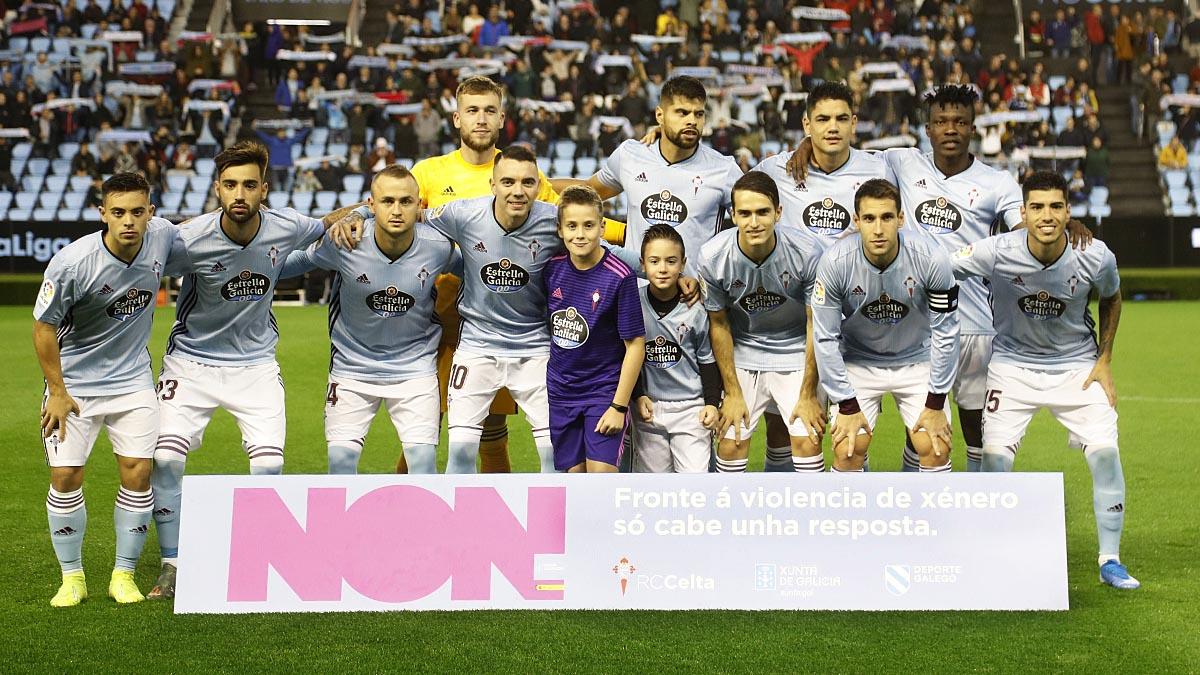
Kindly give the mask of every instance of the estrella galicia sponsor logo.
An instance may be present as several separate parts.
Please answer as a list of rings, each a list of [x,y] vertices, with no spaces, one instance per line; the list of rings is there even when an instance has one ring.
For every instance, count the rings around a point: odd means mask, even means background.
[[[121,322],[137,317],[150,305],[154,295],[153,291],[131,288],[123,296],[119,297],[107,306],[106,313],[112,318]]]
[[[271,280],[264,275],[245,269],[225,283],[221,290],[222,297],[227,301],[240,302],[251,302],[260,300],[271,293]]]
[[[1024,296],[1018,299],[1018,304],[1022,312],[1030,318],[1041,321],[1059,318],[1063,315],[1066,309],[1066,303],[1043,290],[1033,294]]]
[[[530,276],[526,270],[507,258],[503,258],[498,261],[487,264],[480,268],[480,278],[489,290],[499,293],[506,293],[518,291],[525,287],[529,282]]]
[[[574,306],[554,312],[551,317],[551,334],[553,342],[560,347],[566,349],[573,349],[582,345],[587,341],[590,331],[589,325]]]
[[[641,213],[645,221],[651,225],[664,224],[676,227],[686,220],[688,216],[687,204],[667,190],[663,190],[647,197],[641,204]]]
[[[839,235],[851,225],[851,217],[849,211],[829,197],[825,197],[822,201],[810,203],[804,210],[802,217],[804,224],[815,232],[826,235]]]
[[[779,294],[767,291],[764,287],[759,286],[755,292],[746,294],[737,301],[749,315],[756,315],[776,309],[786,302],[786,298]]]
[[[401,291],[394,286],[389,286],[385,289],[378,291],[366,296],[365,301],[368,308],[378,316],[389,318],[404,315],[412,308],[415,302],[413,297]]]
[[[923,202],[916,207],[915,213],[917,221],[928,229],[937,232],[955,232],[961,227],[963,219],[962,215],[958,209],[944,197],[939,197],[935,199]]]
[[[877,300],[863,305],[860,311],[866,318],[875,323],[893,325],[902,321],[909,311],[908,306],[895,300],[885,293],[880,296]]]
[[[679,363],[682,355],[682,351],[679,344],[660,335],[645,343],[645,361],[647,365],[662,369],[670,369]]]

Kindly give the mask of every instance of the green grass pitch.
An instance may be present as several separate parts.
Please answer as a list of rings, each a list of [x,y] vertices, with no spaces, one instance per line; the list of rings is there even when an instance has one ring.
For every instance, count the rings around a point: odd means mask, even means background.
[[[102,438],[95,449],[85,484],[90,520],[84,558],[92,598],[76,609],[53,610],[48,604],[60,577],[46,531],[44,501],[48,479],[36,430],[42,382],[31,345],[29,308],[0,307],[0,335],[8,350],[6,387],[13,396],[0,414],[0,533],[4,554],[0,572],[0,652],[3,671],[121,671],[125,672],[407,670],[673,672],[716,671],[1004,671],[1179,672],[1200,670],[1200,525],[1194,515],[1200,476],[1193,426],[1200,397],[1200,303],[1126,304],[1114,364],[1120,400],[1122,452],[1129,493],[1123,557],[1144,587],[1123,593],[1097,583],[1094,524],[1086,463],[1066,446],[1066,433],[1043,412],[1034,422],[1018,459],[1018,470],[1065,471],[1071,611],[1062,613],[612,612],[496,612],[293,615],[176,616],[161,602],[119,608],[104,595],[113,557],[112,506],[117,484],[109,443]],[[289,431],[286,472],[325,472],[322,412],[328,354],[324,307],[278,308],[282,336],[279,355],[288,390]],[[191,473],[245,473],[247,465],[232,418],[220,411],[188,465]],[[397,444],[390,423],[377,418],[361,465],[365,472],[387,472],[395,463]],[[876,470],[898,470],[900,427],[894,409],[885,409],[871,466]],[[537,468],[526,425],[514,424],[514,466],[527,472]],[[145,592],[152,584],[159,560],[153,533],[136,578]],[[151,347],[157,365],[173,313],[159,309]],[[995,583],[1022,584],[1022,569]],[[758,440],[750,466],[761,467],[762,443]],[[960,469],[964,461],[960,442],[953,459]]]

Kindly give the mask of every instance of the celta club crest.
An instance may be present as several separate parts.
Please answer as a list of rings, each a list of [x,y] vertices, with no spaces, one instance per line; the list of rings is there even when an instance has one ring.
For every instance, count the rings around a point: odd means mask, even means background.
[[[541,245],[536,239],[529,242],[528,248],[531,254],[531,256],[535,261],[537,255],[542,249]]]
[[[162,265],[157,259],[153,261],[152,269],[153,273],[157,276],[161,276]]]
[[[687,334],[691,331],[691,327],[687,325],[682,324],[678,325],[676,330],[678,339],[682,344],[686,338]]]
[[[638,569],[631,563],[627,557],[622,557],[612,569],[613,573],[617,575],[622,595],[626,595],[630,575]]]
[[[1078,285],[1079,279],[1076,274],[1071,274],[1073,275],[1069,278],[1070,290],[1071,295],[1073,295]]]
[[[278,250],[275,246],[271,246],[267,253],[267,255],[271,261],[272,267],[276,266],[277,262],[278,254]]]
[[[784,269],[779,275],[780,280],[785,290],[787,290],[794,276],[788,271]]]
[[[423,289],[425,286],[426,282],[430,276],[429,271],[423,266],[416,276],[420,283]]]
[[[912,276],[908,276],[904,281],[904,285],[907,290],[910,299],[913,297],[916,283],[914,278]]]
[[[596,308],[601,299],[601,295],[598,289],[593,292],[591,297],[592,303],[592,309],[594,312]]]
[[[968,205],[972,207],[974,202],[980,195],[980,191],[976,188],[971,188],[968,192]]]
[[[698,175],[693,178],[694,195],[698,194],[698,191],[703,184],[703,180],[701,176]]]

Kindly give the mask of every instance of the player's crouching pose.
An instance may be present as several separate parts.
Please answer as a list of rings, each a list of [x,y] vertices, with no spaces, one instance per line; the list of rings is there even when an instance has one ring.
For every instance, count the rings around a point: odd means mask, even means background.
[[[956,275],[981,277],[990,284],[997,332],[988,371],[986,402],[984,409],[983,471],[1012,471],[1016,451],[1035,412],[1046,407],[1081,443],[1092,474],[1094,511],[1098,526],[1100,578],[1102,582],[1125,590],[1140,586],[1118,559],[1125,509],[1125,486],[1119,455],[1115,388],[1110,367],[1121,307],[1120,281],[1114,255],[1098,240],[1083,251],[1070,246],[1065,231],[1069,215],[1068,188],[1060,174],[1039,171],[1024,181],[1024,228],[962,248],[953,257]],[[1100,298],[1099,341],[1088,306],[1089,295],[1094,288]]]
[[[682,302],[679,280],[686,262],[684,241],[674,227],[660,224],[652,226],[643,233],[641,248],[643,270],[649,282],[639,289],[642,315],[646,330],[645,355],[633,423],[634,470],[640,472],[669,473],[703,473],[709,470],[712,448],[712,432],[718,427],[721,392],[720,374],[712,354],[707,315],[702,306]]]
[[[811,330],[808,303],[824,243],[815,235],[797,229],[776,227],[782,211],[776,182],[763,172],[751,171],[738,180],[733,187],[733,221],[737,227],[718,234],[701,248],[700,272],[708,290],[704,303],[709,313],[711,345],[725,386],[716,470],[723,472],[745,472],[750,438],[769,401],[787,415],[794,468],[799,472],[821,472],[825,468],[819,440],[825,426],[825,412],[818,395],[814,350],[807,348],[807,332]]]
[[[544,286],[548,300],[547,314],[551,337],[550,358],[546,369],[555,470],[575,473],[617,472],[631,398],[643,362],[645,330],[638,295],[638,282],[634,270],[600,245],[604,229],[601,197],[589,187],[571,186],[560,195],[558,214],[558,234],[568,252],[551,257],[545,269]]]
[[[121,477],[115,505],[116,559],[108,594],[121,604],[144,600],[132,577],[145,541],[154,499],[148,479],[159,429],[159,410],[147,348],[161,276],[178,242],[176,227],[163,219],[153,219],[149,185],[139,173],[118,173],[103,183],[100,212],[107,229],[82,238],[59,251],[50,261],[34,308],[34,344],[47,387],[40,418],[51,479],[47,508],[51,539],[64,579],[51,604],[56,607],[75,606],[88,596],[81,556],[87,516],[82,489],[83,467],[102,427],[108,431]]]
[[[436,292],[434,282],[443,273],[461,274],[461,257],[450,240],[432,228],[418,223],[420,204],[418,183],[406,167],[392,164],[376,174],[372,180],[370,206],[372,216],[363,224],[362,241],[353,251],[337,248],[324,239],[289,255],[283,276],[294,276],[317,267],[335,272],[329,309],[331,364],[326,400],[325,427],[330,474],[356,474],[366,434],[380,406],[385,406],[397,431],[410,473],[436,473],[436,449],[440,426],[440,393],[436,373],[436,354],[442,328],[435,313]]]
[[[820,261],[811,301],[818,366],[823,387],[838,409],[832,423],[833,471],[862,471],[884,394],[891,392],[916,445],[923,472],[950,471],[951,430],[947,417],[946,396],[954,380],[958,356],[957,288],[948,254],[926,237],[900,229],[903,223],[899,190],[885,179],[871,179],[856,192],[854,222],[858,231],[830,246]]]

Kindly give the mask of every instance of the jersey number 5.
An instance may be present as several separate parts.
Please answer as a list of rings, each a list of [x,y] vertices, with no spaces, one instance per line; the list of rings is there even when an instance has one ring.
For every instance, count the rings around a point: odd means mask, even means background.
[[[1000,405],[1000,396],[1003,392],[1000,390],[988,390],[986,393],[986,399],[985,408],[987,412],[996,412]]]

